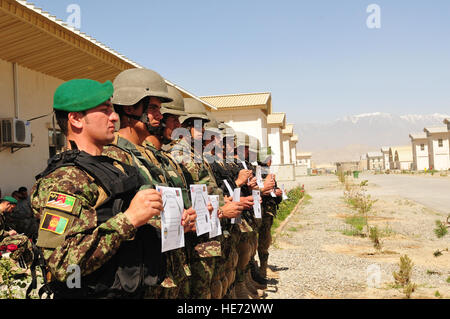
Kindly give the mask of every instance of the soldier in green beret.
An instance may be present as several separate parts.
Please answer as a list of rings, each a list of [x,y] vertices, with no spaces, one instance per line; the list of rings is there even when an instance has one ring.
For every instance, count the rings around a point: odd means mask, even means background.
[[[31,200],[33,211],[40,220],[37,246],[42,249],[50,280],[49,286],[54,294],[54,298],[142,298],[148,287],[156,284],[159,276],[164,270],[161,265],[155,263],[155,255],[160,253],[154,249],[156,237],[147,223],[152,217],[159,215],[162,209],[161,195],[154,189],[140,189],[145,182],[136,168],[102,155],[103,147],[113,141],[115,128],[118,117],[114,111],[110,99],[113,94],[113,84],[109,81],[102,83],[87,79],[79,79],[65,82],[56,89],[53,106],[58,124],[67,138],[69,149],[50,159],[48,167],[36,177],[37,181],[32,190]],[[71,285],[68,279],[77,275],[77,268],[81,277],[73,280]]]

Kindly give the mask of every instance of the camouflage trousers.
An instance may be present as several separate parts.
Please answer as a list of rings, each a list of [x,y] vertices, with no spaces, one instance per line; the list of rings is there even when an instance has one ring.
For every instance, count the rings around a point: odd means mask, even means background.
[[[258,229],[258,256],[261,263],[267,263],[269,255],[269,248],[272,242],[271,229],[273,222],[273,218],[274,218],[272,214],[268,212],[263,212],[262,219]]]
[[[164,253],[166,260],[166,277],[159,286],[150,287],[145,296],[146,299],[172,299],[183,298],[187,283],[190,275],[191,275],[189,266],[187,265],[186,254],[184,248],[181,248]]]
[[[194,234],[191,234],[187,239],[186,244],[186,250],[191,274],[188,285],[189,289],[187,298],[194,299],[210,299],[211,295],[212,281],[216,264],[220,260],[221,252],[221,245],[220,241],[214,240],[208,240],[207,235],[202,237],[198,237]]]
[[[6,237],[0,242],[0,246],[4,246],[13,245],[17,246],[17,249],[10,254],[11,259],[18,262],[21,258],[27,268],[29,268],[33,261],[34,254],[33,253],[32,244],[28,238],[24,235],[15,235]]]
[[[241,231],[241,235],[239,239],[239,242],[237,247],[239,256],[237,268],[236,273],[236,282],[241,282],[245,280],[245,276],[250,266],[250,262],[253,257],[256,253],[257,241],[257,237],[256,226],[254,220],[250,219],[246,220],[242,218],[242,223],[243,224],[239,225]]]
[[[212,298],[222,299],[228,294],[234,285],[234,283],[236,276],[236,270],[238,262],[238,250],[237,248],[239,240],[241,234],[237,225],[227,224],[229,225],[224,225],[223,230],[222,255],[219,262],[217,264],[213,280]],[[221,287],[219,287],[220,291],[218,291],[218,281],[220,281]]]

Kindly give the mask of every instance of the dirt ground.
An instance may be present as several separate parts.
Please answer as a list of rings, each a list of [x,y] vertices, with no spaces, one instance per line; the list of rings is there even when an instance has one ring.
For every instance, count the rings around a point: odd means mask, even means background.
[[[378,227],[381,232],[381,250],[376,250],[370,238],[348,235],[350,225],[345,223],[345,218],[355,216],[355,211],[346,204],[343,197],[344,188],[335,175],[329,176],[307,177],[303,182],[307,192],[313,198],[304,202],[284,226],[280,234],[275,238],[270,253],[269,262],[271,270],[269,274],[270,281],[266,294],[266,299],[303,298],[406,298],[403,289],[396,285],[392,272],[399,270],[400,257],[407,254],[414,264],[411,279],[417,286],[411,298],[450,298],[450,251],[442,251],[450,248],[450,233],[439,240],[434,233],[436,219],[444,222],[446,215],[388,191],[385,196],[378,185],[369,183],[367,193],[377,193],[373,197],[376,201],[369,215],[369,225]],[[442,255],[436,258],[433,253],[441,249]]]

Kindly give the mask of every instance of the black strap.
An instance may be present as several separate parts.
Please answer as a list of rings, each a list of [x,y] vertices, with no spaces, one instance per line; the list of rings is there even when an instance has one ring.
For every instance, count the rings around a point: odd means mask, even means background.
[[[32,280],[26,291],[26,299],[31,299],[30,295],[32,291],[37,288],[37,282],[36,267],[39,267],[41,270],[43,278],[43,285],[38,292],[39,298],[43,299],[42,298],[43,293],[46,293],[47,295],[46,299],[50,299],[51,294],[53,293],[50,288],[47,281],[46,274],[46,266],[44,257],[42,251],[32,242],[32,247],[34,258],[30,268]]]

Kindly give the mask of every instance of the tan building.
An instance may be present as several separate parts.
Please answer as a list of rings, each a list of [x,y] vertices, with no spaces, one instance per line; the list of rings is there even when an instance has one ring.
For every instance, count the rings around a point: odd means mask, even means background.
[[[383,155],[383,169],[386,170],[390,170],[389,152],[389,147],[383,147],[381,148],[381,152]]]
[[[54,90],[65,81],[77,78],[88,78],[100,81],[113,80],[117,74],[124,70],[141,66],[123,56],[92,38],[68,26],[63,22],[24,1],[0,0],[0,118],[5,119],[1,122],[3,131],[9,134],[2,134],[0,149],[0,186],[2,193],[8,195],[19,187],[24,186],[30,189],[35,182],[34,177],[45,168],[48,158],[63,146],[64,140],[56,129],[54,139],[51,118]],[[185,97],[199,98],[173,83],[166,82],[178,88]],[[208,108],[212,106],[202,101]]]
[[[449,152],[450,154],[449,135],[448,126],[440,126],[438,127],[434,127],[424,128],[424,132],[426,133],[428,142],[429,162],[430,168],[437,170],[450,170],[450,159]]]
[[[367,169],[370,170],[382,170],[384,165],[383,164],[383,153],[379,152],[370,152],[366,154],[367,162]]]
[[[272,165],[280,165],[284,163],[284,155],[282,145],[282,130],[286,124],[286,113],[273,113],[268,115],[267,120],[268,140],[268,144],[271,148],[273,153],[272,158]]]
[[[394,164],[395,168],[399,170],[410,170],[412,169],[413,161],[412,146],[405,146],[401,147],[397,147],[395,151]]]
[[[218,120],[223,122],[231,127],[236,131],[239,131],[255,137],[259,140],[261,146],[265,148],[268,144],[267,137],[267,117],[272,111],[271,94],[267,92],[265,93],[257,93],[235,94],[224,95],[206,96],[201,97],[202,100],[214,106],[216,109],[211,111],[212,115]]]
[[[297,165],[300,166],[306,166],[307,169],[311,169],[312,167],[311,163],[312,153],[308,152],[298,152],[296,155],[297,161]]]
[[[366,171],[368,169],[368,165],[367,154],[363,155],[361,155],[360,158],[358,166],[358,171]]]
[[[292,150],[291,152],[292,147],[292,143],[291,138],[293,137],[294,133],[294,125],[292,124],[287,124],[282,130],[282,143],[284,159],[284,163],[282,164],[288,165],[293,164],[295,165],[296,158],[292,159]]]
[[[421,171],[429,168],[429,159],[428,142],[426,133],[415,133],[409,135],[412,144],[413,158],[412,170]]]

